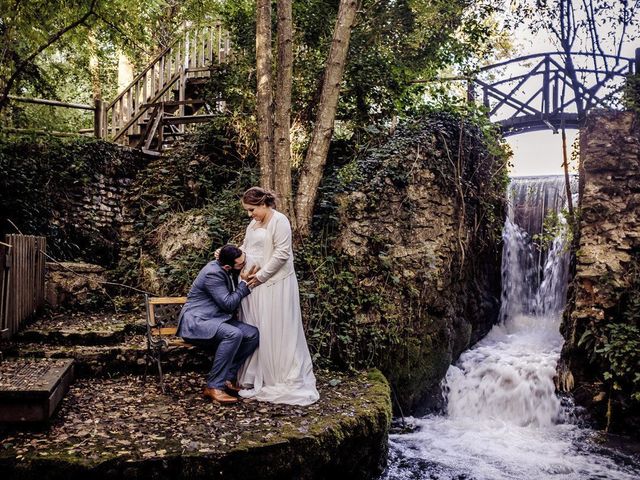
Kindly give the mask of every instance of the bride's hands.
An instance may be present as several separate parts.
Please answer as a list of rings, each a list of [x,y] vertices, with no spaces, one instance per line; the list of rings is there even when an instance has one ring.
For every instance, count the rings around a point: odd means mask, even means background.
[[[261,283],[257,278],[255,274],[252,275],[250,275],[247,285],[250,287],[248,288],[254,288],[262,284]]]
[[[260,284],[255,277],[256,273],[261,269],[257,265],[253,265],[249,270],[243,269],[240,273],[240,278],[245,281],[250,288],[252,288]]]

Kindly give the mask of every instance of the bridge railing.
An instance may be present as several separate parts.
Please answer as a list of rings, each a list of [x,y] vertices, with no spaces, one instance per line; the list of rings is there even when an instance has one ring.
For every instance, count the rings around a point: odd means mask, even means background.
[[[556,129],[562,127],[579,128],[588,110],[595,108],[610,108],[615,105],[622,89],[624,76],[640,71],[640,49],[637,49],[635,58],[620,57],[612,55],[596,55],[580,52],[568,56],[559,52],[528,55],[482,68],[473,78],[469,79],[468,99],[479,101],[487,108],[489,116],[502,125],[506,134],[551,128]],[[518,64],[525,65],[526,71],[494,80],[489,79],[491,71],[513,68]]]

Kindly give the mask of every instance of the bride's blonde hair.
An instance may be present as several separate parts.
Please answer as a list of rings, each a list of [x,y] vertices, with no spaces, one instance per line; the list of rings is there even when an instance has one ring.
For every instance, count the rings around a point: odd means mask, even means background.
[[[260,187],[252,187],[245,191],[242,197],[242,202],[248,205],[258,206],[263,204],[269,207],[276,208],[276,196],[274,193]]]

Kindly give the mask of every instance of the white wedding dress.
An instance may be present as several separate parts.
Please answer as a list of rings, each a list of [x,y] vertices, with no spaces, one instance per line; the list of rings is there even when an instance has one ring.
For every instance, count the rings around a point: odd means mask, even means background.
[[[255,228],[255,221],[251,222],[246,232],[243,248],[247,255],[247,267],[256,264],[262,267],[270,260],[264,254],[272,249],[274,256],[286,250],[286,235],[280,231],[274,235],[274,229],[279,229],[285,221],[288,228],[288,250],[290,258],[283,259],[276,273],[261,271],[260,274],[271,276],[244,298],[241,305],[241,316],[243,321],[258,328],[260,335],[259,346],[246,363],[239,375],[239,384],[250,388],[240,391],[241,397],[254,398],[260,401],[304,406],[316,402],[319,398],[310,355],[303,329],[300,306],[298,284],[294,270],[290,239],[290,227],[285,216],[275,211],[278,217],[278,222],[271,220],[266,228]],[[279,232],[281,241],[275,246],[271,242],[272,235],[277,236]]]

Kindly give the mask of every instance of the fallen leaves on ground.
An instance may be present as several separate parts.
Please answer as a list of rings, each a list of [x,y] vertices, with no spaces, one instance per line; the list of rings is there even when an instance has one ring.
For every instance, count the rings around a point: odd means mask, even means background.
[[[320,402],[306,407],[274,404],[245,400],[233,405],[221,406],[205,399],[202,395],[204,375],[192,372],[176,372],[165,375],[166,393],[162,395],[156,377],[149,377],[145,384],[142,377],[130,375],[109,379],[79,379],[70,389],[49,426],[43,429],[22,430],[18,427],[0,431],[0,456],[10,456],[20,460],[29,457],[57,457],[72,456],[77,461],[93,462],[116,456],[133,460],[184,454],[221,454],[240,445],[248,447],[277,440],[284,433],[306,435],[312,426],[324,421],[335,424],[336,419],[354,416],[357,408],[367,404],[367,391],[370,385],[365,374],[350,376],[333,372],[318,372],[318,387],[321,397]]]

